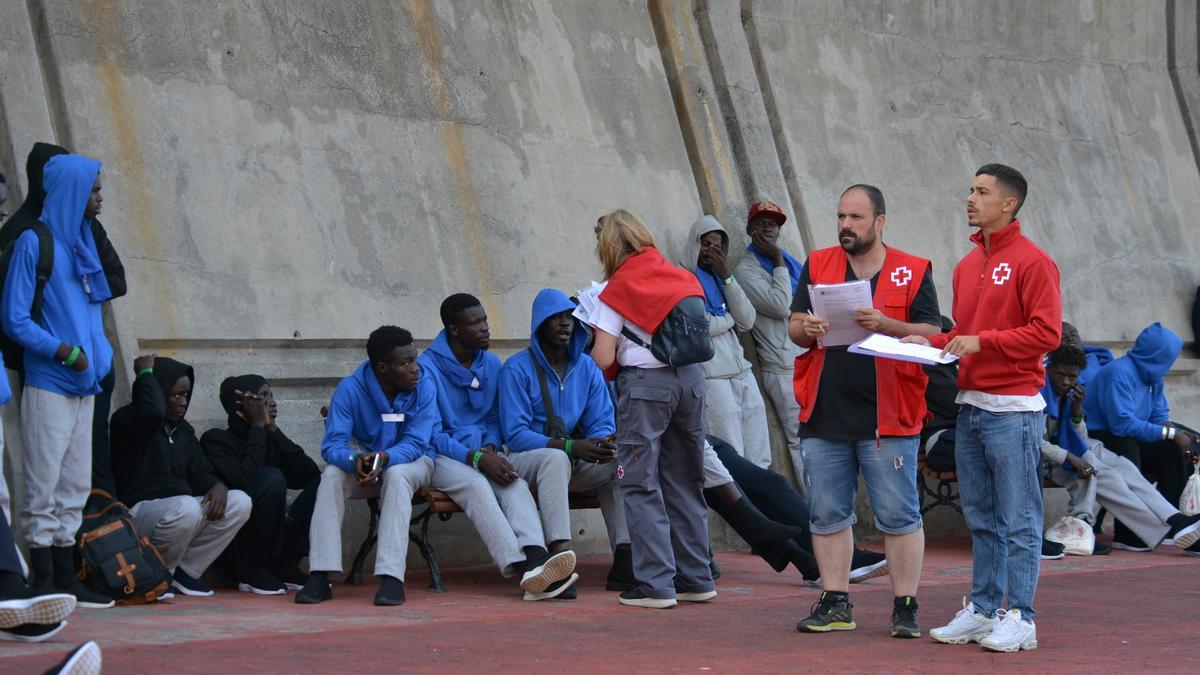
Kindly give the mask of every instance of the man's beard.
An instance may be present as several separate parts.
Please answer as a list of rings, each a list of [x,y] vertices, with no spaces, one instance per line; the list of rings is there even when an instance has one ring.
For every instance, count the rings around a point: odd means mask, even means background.
[[[839,233],[839,244],[844,236],[853,239],[849,244],[841,243],[842,248],[847,254],[852,256],[859,255],[869,250],[875,245],[877,238],[872,231],[869,239],[860,237],[851,231],[845,230]]]

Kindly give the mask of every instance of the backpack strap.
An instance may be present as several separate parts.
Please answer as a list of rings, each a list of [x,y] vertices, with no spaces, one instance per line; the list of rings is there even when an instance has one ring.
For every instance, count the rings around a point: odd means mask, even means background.
[[[37,236],[39,248],[34,295],[30,310],[31,319],[39,325],[43,323],[42,306],[44,290],[52,271],[54,259],[54,243],[52,235],[47,226],[39,220],[34,222],[31,228]]]
[[[544,434],[552,438],[567,438],[565,422],[555,414],[547,383],[546,375],[537,360],[536,356],[531,347],[528,349],[533,367],[537,377],[547,420],[543,430]]]
[[[623,326],[621,332],[623,336],[638,345],[648,350],[652,347],[645,342],[628,328],[627,326]]]

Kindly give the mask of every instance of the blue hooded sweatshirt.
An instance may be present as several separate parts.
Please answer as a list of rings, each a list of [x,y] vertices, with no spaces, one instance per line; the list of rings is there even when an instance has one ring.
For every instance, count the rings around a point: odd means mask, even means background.
[[[1089,382],[1085,401],[1086,423],[1089,431],[1106,431],[1115,436],[1132,437],[1142,442],[1154,442],[1162,439],[1162,427],[1169,419],[1169,408],[1164,392],[1164,377],[1181,352],[1182,339],[1159,323],[1154,323],[1142,331],[1130,352],[1102,367]]]
[[[550,316],[576,308],[569,298],[557,289],[542,289],[533,301],[531,327],[531,347],[508,358],[500,374],[500,410],[504,440],[510,451],[518,452],[547,447],[550,438],[543,433],[547,418],[537,376],[533,369],[534,357],[545,374],[555,414],[562,419],[568,433],[580,425],[588,438],[606,437],[616,432],[613,405],[601,371],[592,359],[583,353],[587,338],[586,329],[576,320],[569,344],[567,372],[562,381],[550,365],[537,340],[537,330]]]
[[[334,392],[327,417],[325,434],[321,446],[321,453],[326,462],[352,474],[354,470],[355,459],[361,450],[351,445],[353,439],[362,450],[373,452],[384,451],[389,455],[388,466],[413,462],[424,456],[435,457],[430,442],[432,433],[438,421],[436,401],[436,385],[425,372],[421,373],[417,387],[411,392],[399,392],[391,402],[387,400],[368,359],[361,364],[352,375],[341,380]],[[384,421],[385,414],[393,419]]]
[[[25,385],[67,396],[90,396],[100,391],[99,381],[108,374],[112,363],[112,349],[104,333],[100,304],[111,297],[101,269],[89,221],[83,217],[86,205],[101,166],[97,160],[67,153],[50,158],[44,169],[45,200],[40,219],[48,228],[54,239],[54,259],[52,272],[45,286],[42,301],[43,322],[39,325],[29,315],[34,296],[39,245],[36,233],[31,230],[23,232],[15,242],[0,307],[0,319],[4,332],[24,348]],[[83,372],[76,372],[54,357],[62,343],[81,347],[89,363]]]
[[[440,424],[433,434],[432,442],[437,454],[467,463],[469,453],[490,444],[497,449],[501,447],[501,430],[498,397],[501,362],[497,356],[483,349],[478,350],[470,368],[463,368],[453,353],[443,329],[418,359],[423,373],[427,373],[437,386],[437,407],[440,414]]]
[[[1083,348],[1085,356],[1086,364],[1079,374],[1078,383],[1085,386],[1091,381],[1094,376],[1101,368],[1109,363],[1113,360],[1112,352],[1108,349],[1100,346],[1084,345]]]

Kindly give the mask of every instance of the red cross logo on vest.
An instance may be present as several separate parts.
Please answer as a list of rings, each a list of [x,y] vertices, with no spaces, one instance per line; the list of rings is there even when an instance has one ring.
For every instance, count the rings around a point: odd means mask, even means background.
[[[1003,285],[1008,281],[1011,276],[1012,270],[1010,265],[1006,262],[1002,262],[995,267],[991,275],[995,285]]]
[[[911,269],[907,266],[902,266],[895,269],[891,274],[891,279],[894,285],[898,287],[906,286],[911,281],[913,274]]]

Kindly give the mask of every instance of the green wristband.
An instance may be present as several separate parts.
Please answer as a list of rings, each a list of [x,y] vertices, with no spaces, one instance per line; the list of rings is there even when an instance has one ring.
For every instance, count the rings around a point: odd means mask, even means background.
[[[722,281],[722,285],[728,285],[734,281],[734,276],[731,274],[726,278]]]
[[[481,459],[484,454],[483,450],[476,450],[472,458],[471,463],[472,468],[478,470],[478,466]]]
[[[68,357],[63,361],[63,365],[68,367],[72,367],[76,361],[82,350],[80,346],[74,346]]]
[[[140,370],[136,373],[135,377],[140,377],[146,374],[153,374],[153,368],[147,367],[149,368],[144,368]]]
[[[565,439],[564,448],[565,453],[569,456],[572,456],[573,439]]]
[[[1070,420],[1072,424],[1076,424],[1076,425],[1080,424],[1084,421],[1085,417],[1081,416],[1082,417],[1071,417]]]

